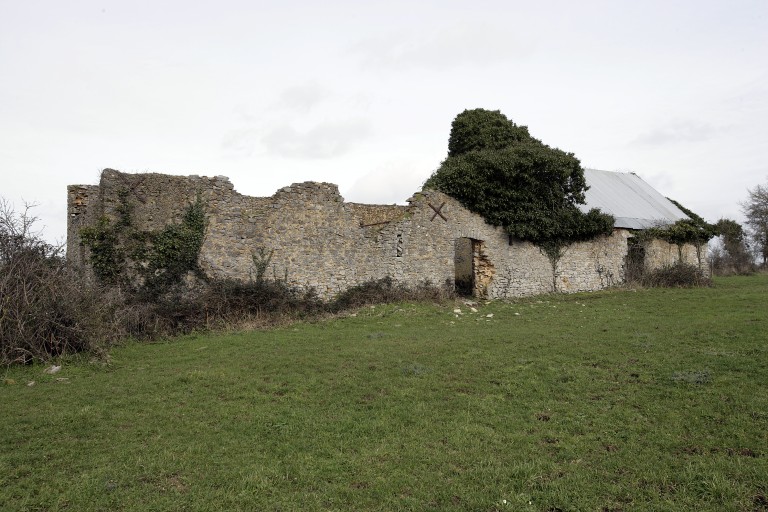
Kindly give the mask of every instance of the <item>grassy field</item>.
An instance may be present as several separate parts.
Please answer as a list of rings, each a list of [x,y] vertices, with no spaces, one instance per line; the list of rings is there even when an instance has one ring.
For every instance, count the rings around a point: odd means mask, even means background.
[[[720,279],[712,289],[614,291],[477,304],[477,313],[460,301],[442,306],[405,304],[370,307],[345,318],[248,333],[189,336],[154,344],[128,344],[112,351],[110,365],[70,358],[57,375],[44,375],[42,366],[7,368],[0,389],[0,510],[157,510],[357,510],[578,511],[681,510],[768,511],[768,275]]]

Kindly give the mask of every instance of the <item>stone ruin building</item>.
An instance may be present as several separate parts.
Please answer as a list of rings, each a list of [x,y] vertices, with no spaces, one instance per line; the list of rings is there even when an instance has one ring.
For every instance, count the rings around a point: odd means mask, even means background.
[[[227,177],[175,176],[159,174],[130,174],[108,169],[102,173],[99,185],[69,185],[67,257],[72,264],[89,269],[89,250],[81,241],[81,228],[95,225],[101,217],[116,221],[121,204],[127,201],[132,209],[132,221],[139,230],[159,230],[170,223],[179,222],[187,206],[200,197],[204,204],[207,224],[198,264],[207,276],[251,280],[254,275],[254,255],[272,253],[266,276],[286,280],[289,285],[305,289],[314,288],[320,297],[329,298],[351,286],[386,277],[411,285],[427,281],[435,285],[447,285],[479,298],[518,297],[544,293],[598,290],[624,282],[628,256],[632,251],[631,239],[635,231],[687,217],[682,211],[634,174],[585,170],[588,185],[586,208],[597,207],[616,216],[613,234],[570,246],[554,268],[545,254],[533,244],[512,238],[501,228],[492,226],[444,193],[428,190],[414,194],[405,205],[374,205],[345,202],[334,184],[313,182],[299,183],[280,189],[270,197],[250,197],[237,192]],[[639,257],[647,269],[672,264],[681,256],[677,246],[658,240],[645,245]],[[692,246],[684,246],[681,257],[688,262],[701,265],[702,253]]]

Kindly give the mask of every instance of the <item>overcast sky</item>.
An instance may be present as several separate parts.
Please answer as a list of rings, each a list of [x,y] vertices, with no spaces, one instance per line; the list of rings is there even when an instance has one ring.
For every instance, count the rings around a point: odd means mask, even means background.
[[[738,202],[746,198],[746,189],[768,181],[768,0],[522,1],[343,1],[135,0],[0,0],[0,195],[20,206],[22,200],[35,202],[48,239],[64,239],[66,227],[66,184],[97,184],[100,170],[109,167],[124,171],[228,176],[240,193],[265,196],[296,181],[336,182],[347,201],[384,203],[404,202],[446,157],[451,120],[466,108],[498,109],[547,144],[576,154],[584,167],[636,173],[655,188],[712,221],[724,216],[741,220]]]

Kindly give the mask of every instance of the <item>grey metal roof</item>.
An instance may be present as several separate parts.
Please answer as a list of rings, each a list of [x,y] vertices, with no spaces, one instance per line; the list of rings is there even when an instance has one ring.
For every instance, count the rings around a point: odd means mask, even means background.
[[[586,192],[586,205],[579,205],[580,209],[585,212],[592,208],[598,208],[606,213],[612,214],[615,218],[615,228],[642,229],[660,225],[673,223],[678,220],[689,218],[680,209],[636,175],[632,173],[623,173],[584,169],[586,181],[590,188]]]

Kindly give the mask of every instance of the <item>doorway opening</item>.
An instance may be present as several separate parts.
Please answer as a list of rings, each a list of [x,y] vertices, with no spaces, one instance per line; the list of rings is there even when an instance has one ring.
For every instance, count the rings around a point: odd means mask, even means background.
[[[455,271],[455,291],[459,296],[468,297],[473,296],[475,285],[475,278],[473,240],[469,238],[463,237],[455,240],[455,253],[454,257]]]
[[[625,282],[635,282],[641,280],[645,270],[645,260],[646,256],[645,245],[633,237],[627,240],[628,248],[625,260]]]

